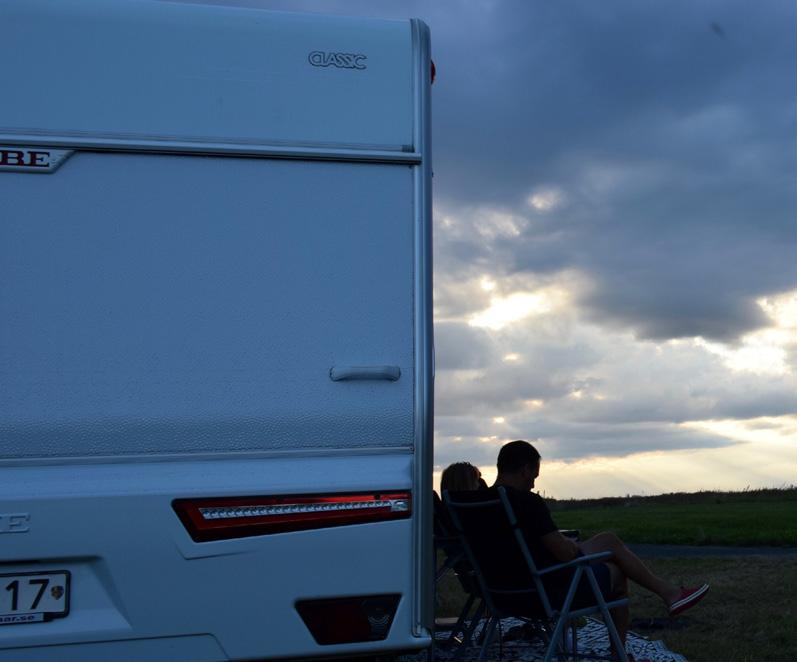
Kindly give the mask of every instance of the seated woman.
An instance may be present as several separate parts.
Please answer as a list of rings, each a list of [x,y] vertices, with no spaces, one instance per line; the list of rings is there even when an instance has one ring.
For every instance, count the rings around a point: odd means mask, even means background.
[[[482,479],[478,468],[467,462],[458,462],[450,465],[442,472],[440,488],[441,492],[462,492],[478,490],[487,487]],[[441,546],[449,554],[462,556],[462,548],[457,540],[454,526],[449,514],[437,493],[434,492],[434,517],[435,537],[442,541]]]
[[[478,468],[467,462],[458,462],[450,465],[442,472],[441,479],[441,492],[448,491],[453,492],[477,490],[487,486],[485,483]]]

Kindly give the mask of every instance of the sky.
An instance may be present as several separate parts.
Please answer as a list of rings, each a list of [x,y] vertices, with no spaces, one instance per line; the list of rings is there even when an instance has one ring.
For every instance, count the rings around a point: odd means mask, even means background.
[[[767,487],[797,483],[797,121],[797,39],[797,5],[787,1],[756,4],[733,0],[692,2],[479,0],[392,1],[388,0],[248,0],[249,6],[350,15],[424,19],[430,27],[437,78],[433,90],[436,385],[435,470],[455,460],[472,461],[491,481],[497,452],[503,442],[521,437],[534,443],[544,456],[539,491],[557,498]]]

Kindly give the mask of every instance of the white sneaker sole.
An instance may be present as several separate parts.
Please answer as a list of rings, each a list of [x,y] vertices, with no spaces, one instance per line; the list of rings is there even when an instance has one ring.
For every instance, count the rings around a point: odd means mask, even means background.
[[[670,605],[669,612],[671,615],[675,612],[681,611],[691,604],[697,601],[709,590],[709,584],[704,584],[694,592]]]

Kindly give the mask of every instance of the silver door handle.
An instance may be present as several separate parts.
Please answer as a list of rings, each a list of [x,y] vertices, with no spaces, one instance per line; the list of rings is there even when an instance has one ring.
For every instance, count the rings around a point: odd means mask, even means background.
[[[330,377],[332,381],[373,380],[397,381],[401,375],[401,371],[399,366],[381,365],[383,366],[333,366],[330,370]]]

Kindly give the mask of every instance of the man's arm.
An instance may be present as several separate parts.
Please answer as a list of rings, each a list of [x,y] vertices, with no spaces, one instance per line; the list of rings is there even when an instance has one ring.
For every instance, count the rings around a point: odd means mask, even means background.
[[[544,546],[557,561],[562,562],[567,562],[579,556],[579,546],[572,540],[564,536],[557,530],[544,535],[539,538]]]

